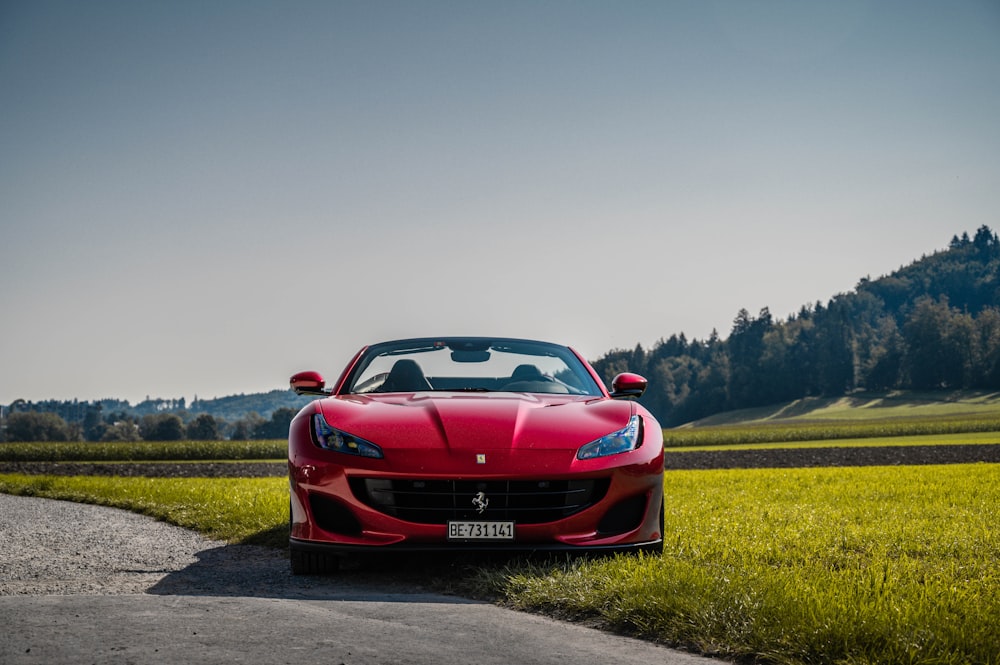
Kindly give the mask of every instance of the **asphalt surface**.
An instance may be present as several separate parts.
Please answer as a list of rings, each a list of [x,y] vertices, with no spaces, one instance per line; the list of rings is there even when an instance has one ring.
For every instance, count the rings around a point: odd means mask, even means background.
[[[283,552],[205,540],[196,534],[121,510],[0,494],[0,663],[14,665],[25,663],[255,663],[338,664],[431,663],[508,664],[593,663],[685,665],[716,662],[643,641],[472,600],[429,592],[414,583],[412,570],[397,581],[390,571],[373,576],[349,571],[330,577],[291,577]]]
[[[399,594],[391,597],[361,593],[353,598],[332,596],[313,600],[277,598],[131,595],[115,596],[0,597],[5,634],[0,639],[0,660],[5,663],[191,663],[345,663],[472,663],[504,665],[553,663],[682,664],[706,660],[645,643],[484,604],[434,596]]]

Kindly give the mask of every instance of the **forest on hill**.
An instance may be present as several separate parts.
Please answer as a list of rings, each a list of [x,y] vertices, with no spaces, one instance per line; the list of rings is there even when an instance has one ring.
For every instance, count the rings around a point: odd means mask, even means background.
[[[785,320],[776,320],[766,307],[755,316],[743,308],[738,312],[726,340],[715,333],[707,340],[689,340],[677,333],[646,349],[639,345],[630,350],[614,350],[592,363],[607,382],[618,372],[631,371],[647,377],[650,386],[641,401],[667,426],[675,426],[725,411],[761,406],[813,396],[839,396],[855,391],[971,389],[1000,389],[1000,241],[989,227],[981,226],[971,239],[967,233],[953,237],[948,247],[878,279],[862,278],[852,292],[835,295],[825,304],[806,305]]]
[[[827,302],[806,305],[785,320],[776,320],[766,307],[755,315],[740,309],[725,340],[716,331],[706,340],[688,340],[682,332],[662,339],[648,349],[612,350],[592,363],[608,385],[615,374],[629,370],[647,377],[650,386],[641,400],[665,426],[676,426],[725,411],[769,405],[814,396],[836,397],[858,391],[1000,389],[1000,239],[985,224],[971,237],[966,233],[954,236],[947,247],[877,279],[862,278],[853,291],[836,295]],[[310,400],[285,389],[262,393],[193,401],[148,399],[134,406],[123,400],[18,402],[0,407],[6,438],[12,441],[11,420],[31,421],[32,429],[16,436],[97,440],[199,438],[281,438],[293,414]],[[47,414],[43,417],[14,417],[20,414]]]
[[[189,404],[183,397],[178,399],[148,398],[132,406],[128,401],[113,398],[91,401],[67,400],[17,401],[0,409],[5,414],[0,431],[0,441],[55,441],[76,440],[103,441],[257,439],[279,439],[287,436],[288,425],[296,412],[314,398],[297,395],[290,390],[277,389],[264,393],[243,394],[207,399],[194,398]]]

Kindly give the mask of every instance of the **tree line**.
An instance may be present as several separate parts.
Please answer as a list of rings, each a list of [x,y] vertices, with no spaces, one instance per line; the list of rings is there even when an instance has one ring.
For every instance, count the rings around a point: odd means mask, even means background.
[[[229,439],[248,440],[281,439],[287,437],[289,425],[298,410],[285,407],[274,410],[268,420],[253,411],[232,423],[204,413],[184,421],[185,413],[160,413],[137,416],[116,412],[102,418],[99,406],[89,409],[81,422],[69,422],[55,412],[30,410],[13,412],[5,418],[4,440],[9,441],[142,441],[213,440]]]
[[[0,410],[4,417],[0,423],[0,440],[20,441],[71,440],[102,441],[169,440],[273,439],[287,437],[287,424],[298,410],[312,399],[296,395],[289,390],[279,390],[264,393],[242,394],[210,399],[193,399],[189,405],[184,398],[166,399],[149,397],[134,405],[119,399],[104,399],[92,401],[66,400],[47,400],[35,402],[18,400]]]
[[[863,278],[852,292],[837,295],[824,304],[817,302],[778,322],[766,307],[754,316],[744,309],[738,311],[727,339],[714,332],[707,341],[689,340],[682,334],[659,340],[651,349],[613,350],[593,363],[606,381],[622,370],[642,374],[650,381],[643,403],[667,426],[679,425],[723,411],[774,404],[810,396],[839,396],[854,391],[970,389],[1000,389],[1000,242],[990,227],[982,226],[971,239],[967,234],[953,237],[947,249],[934,253],[879,279]]]
[[[883,277],[861,279],[853,291],[804,307],[784,320],[776,320],[766,307],[756,315],[740,309],[725,340],[715,330],[707,340],[688,340],[682,332],[660,340],[649,349],[613,350],[592,363],[608,384],[616,373],[627,371],[643,374],[650,382],[642,401],[666,427],[678,425],[724,411],[774,404],[812,396],[839,396],[855,391],[970,389],[1000,389],[1000,239],[985,224],[973,235],[954,236],[948,247]],[[17,427],[29,413],[49,413],[59,418],[34,419],[32,441],[61,437],[91,440],[150,440],[219,438],[252,439],[284,438],[292,416],[309,400],[283,389],[264,394],[234,396],[212,400],[147,400],[133,408],[121,401],[12,404],[6,422],[6,438],[25,436]]]

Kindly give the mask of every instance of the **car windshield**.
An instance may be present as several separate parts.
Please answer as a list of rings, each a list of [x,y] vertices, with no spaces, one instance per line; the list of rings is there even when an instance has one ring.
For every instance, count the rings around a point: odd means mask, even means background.
[[[602,391],[576,355],[566,347],[547,343],[519,340],[479,338],[446,338],[409,340],[372,345],[357,363],[346,383],[346,394],[435,391],[489,392],[498,391],[601,396]]]

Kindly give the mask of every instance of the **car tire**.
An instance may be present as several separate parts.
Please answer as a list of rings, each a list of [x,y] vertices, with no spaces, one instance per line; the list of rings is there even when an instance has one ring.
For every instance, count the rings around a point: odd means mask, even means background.
[[[642,551],[646,554],[652,556],[662,556],[664,545],[665,535],[664,531],[665,525],[665,508],[664,503],[662,500],[661,503],[659,513],[660,542],[649,545],[643,546]]]
[[[339,569],[339,558],[335,556],[323,553],[291,549],[290,554],[291,571],[293,575],[323,575],[336,573]]]
[[[290,559],[291,571],[293,575],[320,575],[336,573],[339,569],[339,558],[322,552],[312,552],[294,549],[290,549]],[[291,533],[292,523],[292,508],[290,499],[289,504],[289,533]]]

